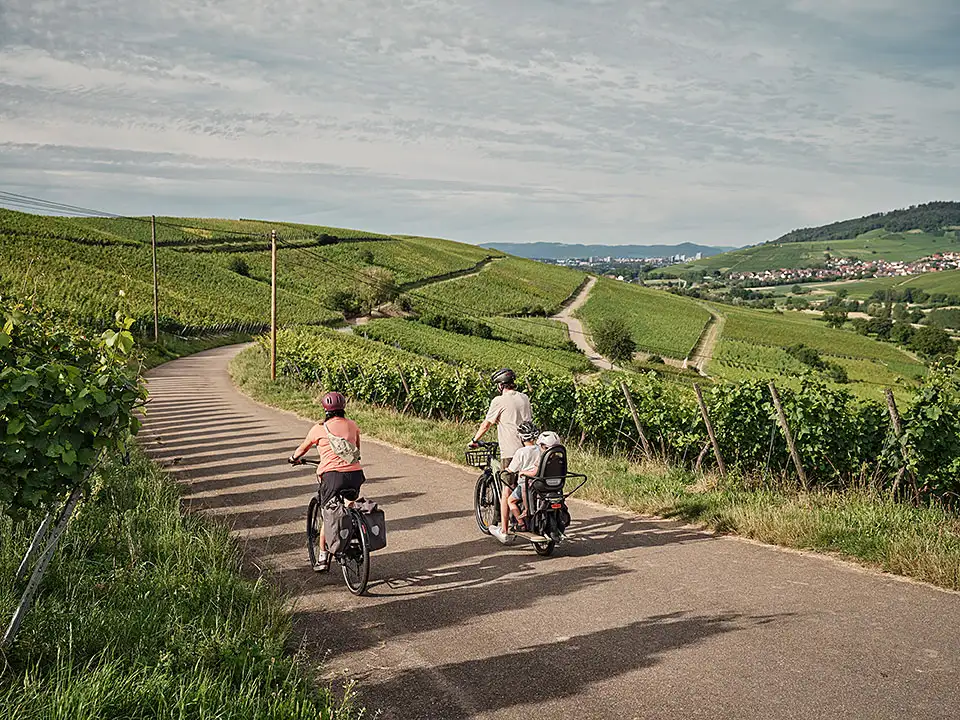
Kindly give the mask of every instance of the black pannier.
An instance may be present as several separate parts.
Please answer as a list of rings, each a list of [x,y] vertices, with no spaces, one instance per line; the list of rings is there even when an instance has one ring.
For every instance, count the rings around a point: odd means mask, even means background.
[[[367,533],[368,547],[369,551],[373,551],[385,548],[387,544],[385,514],[379,507],[377,503],[369,500],[362,499],[356,502],[356,506],[361,512],[367,528]]]

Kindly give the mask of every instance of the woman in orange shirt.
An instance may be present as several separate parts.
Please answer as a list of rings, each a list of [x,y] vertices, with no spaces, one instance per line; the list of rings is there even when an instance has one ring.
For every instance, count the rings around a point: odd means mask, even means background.
[[[304,440],[289,459],[290,463],[297,463],[312,447],[316,447],[321,461],[317,468],[321,508],[338,493],[348,500],[357,500],[361,486],[365,479],[360,462],[360,432],[356,423],[345,417],[346,398],[340,392],[328,392],[320,401],[325,411],[325,420],[313,426]],[[329,560],[323,528],[321,526],[319,538],[321,551],[314,569],[319,572],[329,569]],[[340,440],[346,440],[348,444],[343,444]]]

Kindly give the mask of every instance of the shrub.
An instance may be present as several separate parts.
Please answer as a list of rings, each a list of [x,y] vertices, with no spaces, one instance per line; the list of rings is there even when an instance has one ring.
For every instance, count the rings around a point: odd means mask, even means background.
[[[395,298],[398,293],[394,273],[382,267],[372,266],[362,270],[358,281],[357,294],[361,308],[364,312],[369,312],[378,306]]]
[[[232,271],[242,276],[249,277],[250,273],[249,265],[243,257],[239,256],[234,256],[229,260],[228,268]]]

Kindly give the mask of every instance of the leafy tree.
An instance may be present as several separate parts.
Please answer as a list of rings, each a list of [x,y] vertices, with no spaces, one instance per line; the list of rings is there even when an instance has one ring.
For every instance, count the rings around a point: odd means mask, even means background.
[[[947,353],[953,353],[955,349],[954,342],[946,331],[940,328],[926,326],[916,330],[910,342],[910,348],[920,354],[930,358]]]
[[[837,307],[831,307],[824,311],[823,318],[829,327],[834,328],[841,328],[847,320],[847,312]]]
[[[896,343],[902,345],[908,345],[914,333],[913,327],[909,324],[905,322],[898,322],[894,324],[889,337]]]
[[[890,320],[885,318],[873,318],[867,322],[867,329],[869,333],[874,334],[880,339],[884,340],[888,340],[894,323]]]
[[[600,354],[615,362],[625,362],[630,360],[636,350],[636,345],[626,324],[621,318],[610,318],[601,320],[593,330],[592,336],[595,347]]]

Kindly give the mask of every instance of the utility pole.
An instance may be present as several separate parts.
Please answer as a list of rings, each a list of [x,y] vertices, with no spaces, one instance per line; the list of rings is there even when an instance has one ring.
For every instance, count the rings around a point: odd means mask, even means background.
[[[153,269],[153,290],[154,312],[154,343],[159,342],[158,304],[158,269],[156,247],[156,219],[154,214],[151,218],[152,255]]]
[[[276,290],[277,286],[277,246],[276,231],[272,229],[271,234],[271,380],[276,380],[276,335],[277,325],[276,321],[277,315]]]

